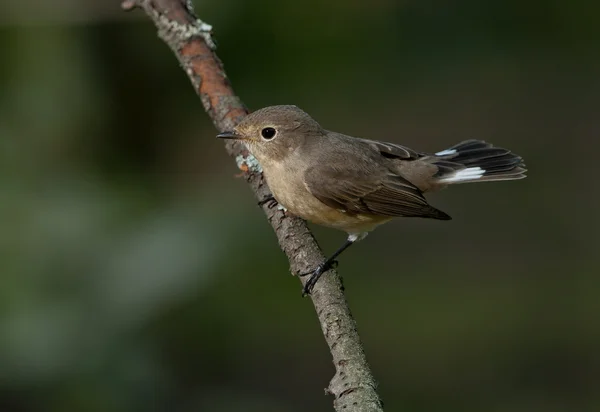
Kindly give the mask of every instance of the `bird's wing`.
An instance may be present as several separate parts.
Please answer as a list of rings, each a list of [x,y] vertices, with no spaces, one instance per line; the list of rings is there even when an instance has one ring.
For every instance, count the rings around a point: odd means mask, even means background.
[[[325,165],[319,165],[306,170],[304,180],[309,191],[319,200],[330,207],[352,214],[368,214],[388,216],[422,217],[449,220],[450,216],[430,206],[419,189],[404,178],[386,171],[375,172],[359,168],[342,170]]]

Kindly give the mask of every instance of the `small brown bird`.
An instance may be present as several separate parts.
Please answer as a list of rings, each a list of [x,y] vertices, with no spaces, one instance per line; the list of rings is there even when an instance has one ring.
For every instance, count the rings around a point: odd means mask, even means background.
[[[292,214],[315,223],[348,232],[348,239],[332,256],[312,272],[300,275],[312,275],[305,285],[303,293],[309,294],[321,275],[329,269],[341,253],[356,241],[362,239],[376,227],[396,217],[418,217],[449,220],[450,216],[428,204],[422,193],[435,191],[451,184],[488,181],[524,179],[526,170],[521,158],[506,149],[494,147],[484,141],[468,140],[436,153],[417,152],[401,145],[352,137],[323,129],[314,119],[296,106],[286,105],[267,107],[254,112],[243,119],[234,130],[218,134],[219,138],[243,140],[260,163],[275,200]],[[262,203],[274,198],[267,198]]]

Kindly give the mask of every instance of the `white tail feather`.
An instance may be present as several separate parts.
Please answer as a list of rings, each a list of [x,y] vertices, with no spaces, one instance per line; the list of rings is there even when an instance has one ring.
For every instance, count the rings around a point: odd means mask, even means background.
[[[454,154],[458,151],[454,149],[447,149],[436,153],[434,154],[437,156],[445,156]]]
[[[444,183],[449,183],[462,182],[480,179],[484,174],[485,170],[480,167],[472,167],[460,170],[459,170],[450,175],[439,180],[439,182]]]

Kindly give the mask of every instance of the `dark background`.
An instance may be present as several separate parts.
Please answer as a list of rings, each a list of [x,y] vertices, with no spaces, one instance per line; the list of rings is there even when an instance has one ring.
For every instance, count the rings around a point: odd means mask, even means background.
[[[313,115],[324,127],[353,135],[401,143],[418,150],[438,151],[466,138],[484,139],[522,154],[530,171],[523,181],[458,186],[430,197],[430,202],[455,218],[449,222],[403,219],[380,228],[341,259],[340,273],[387,411],[583,412],[600,410],[600,290],[598,153],[600,88],[600,3],[591,1],[302,1],[196,0],[198,15],[214,27],[219,53],[237,92],[251,110],[274,104],[296,104]],[[0,9],[0,411],[330,411],[332,400],[322,394],[334,370],[310,300],[300,298],[300,282],[292,277],[270,227],[220,140],[181,68],[142,11],[124,14],[116,1],[1,2]],[[344,234],[316,227],[315,233],[326,252],[337,248]]]

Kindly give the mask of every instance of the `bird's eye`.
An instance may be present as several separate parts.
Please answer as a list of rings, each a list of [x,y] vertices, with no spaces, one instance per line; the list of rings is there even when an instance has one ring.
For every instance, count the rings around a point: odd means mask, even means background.
[[[273,138],[276,134],[277,133],[275,129],[271,127],[267,127],[267,128],[262,129],[261,134],[264,139],[269,140]]]

